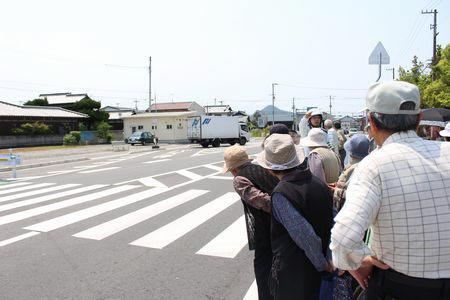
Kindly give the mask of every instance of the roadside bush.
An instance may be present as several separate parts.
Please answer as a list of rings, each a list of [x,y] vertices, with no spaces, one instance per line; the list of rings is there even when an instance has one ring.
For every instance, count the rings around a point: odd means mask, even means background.
[[[21,124],[20,128],[15,128],[10,131],[14,135],[42,135],[51,134],[52,132],[49,126],[39,121],[37,121],[33,123],[27,123]]]
[[[106,137],[106,141],[107,143],[111,143],[113,136],[111,133],[108,133]]]
[[[80,142],[81,138],[81,132],[79,131],[71,131],[69,134],[75,137],[75,138],[78,144]]]
[[[77,140],[76,136],[73,135],[69,133],[70,134],[66,134],[63,139],[63,144],[66,145],[76,145],[80,142],[78,141]]]

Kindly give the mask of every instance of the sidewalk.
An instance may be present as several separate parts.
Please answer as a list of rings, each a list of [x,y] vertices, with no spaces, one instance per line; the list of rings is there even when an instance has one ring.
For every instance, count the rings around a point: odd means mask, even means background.
[[[81,161],[89,160],[105,156],[126,155],[131,155],[135,153],[149,152],[150,151],[164,150],[170,144],[160,144],[160,149],[154,149],[150,146],[142,146],[138,145],[134,146],[130,146],[128,151],[113,151],[112,146],[113,145],[108,144],[104,145],[93,145],[69,147],[44,147],[24,148],[12,149],[13,154],[19,154],[21,158],[21,164],[17,166],[17,170],[67,163]],[[0,172],[11,171],[13,167],[6,165],[0,165]],[[0,153],[9,153],[8,149],[1,149]]]

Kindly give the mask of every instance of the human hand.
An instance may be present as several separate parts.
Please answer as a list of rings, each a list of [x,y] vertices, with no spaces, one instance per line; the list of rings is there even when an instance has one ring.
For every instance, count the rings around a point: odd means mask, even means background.
[[[327,264],[325,270],[326,272],[330,273],[334,272],[335,268],[331,262],[327,262]]]
[[[370,280],[373,271],[373,267],[375,266],[381,269],[386,270],[390,268],[391,267],[383,263],[375,258],[371,256],[366,256],[362,261],[360,268],[359,268],[355,270],[349,270],[349,272],[357,281],[364,290],[367,289],[369,280]]]

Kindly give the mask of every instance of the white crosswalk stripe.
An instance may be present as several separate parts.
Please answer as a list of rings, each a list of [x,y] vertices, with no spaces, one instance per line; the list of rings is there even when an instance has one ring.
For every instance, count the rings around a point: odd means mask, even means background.
[[[39,222],[21,227],[28,232],[0,241],[0,247],[18,243],[40,234],[63,228],[69,225],[99,216],[110,211],[117,210],[147,200],[152,202],[141,208],[137,209],[101,223],[92,227],[86,228],[77,233],[69,233],[74,237],[95,240],[99,241],[130,228],[185,204],[192,203],[191,209],[177,219],[159,225],[156,229],[136,240],[126,242],[133,246],[137,246],[161,249],[184,236],[189,236],[190,232],[222,212],[239,200],[238,194],[230,192],[216,195],[206,190],[193,189],[181,191],[168,197],[163,194],[185,185],[184,183],[171,187],[163,186],[147,188],[137,185],[129,185],[111,186],[103,184],[84,186],[75,183],[58,185],[54,183],[44,183],[34,184],[28,181],[27,184],[16,183],[9,189],[3,189],[14,191],[0,199],[12,201],[0,206],[0,212],[21,208],[33,205],[35,206],[0,216],[0,226],[28,219],[63,209],[70,209],[61,215],[46,220],[44,215]],[[233,219],[215,236],[211,236],[207,244],[199,244],[197,254],[225,258],[233,258],[237,256],[247,243],[244,215],[237,218]],[[189,171],[182,171],[182,175],[198,181],[201,176]],[[207,203],[200,206],[195,205],[193,200],[198,198],[208,199]],[[108,198],[107,202],[89,206],[91,201]],[[87,208],[77,209],[73,207],[82,204],[88,204]],[[132,191],[123,197],[117,194],[128,191]],[[136,192],[131,190],[140,188]],[[56,200],[51,203],[44,203]],[[76,195],[76,197],[67,198]],[[26,187],[27,191],[23,192]]]
[[[230,258],[234,258],[243,248],[247,243],[247,238],[245,221],[245,217],[242,216],[232,224],[210,242],[197,252],[197,254]]]
[[[21,192],[27,190],[35,189],[37,188],[44,187],[52,185],[55,185],[55,183],[39,183],[41,184],[36,184],[23,187],[21,187],[10,189],[2,190],[0,191],[0,195],[9,194],[17,192]]]
[[[258,294],[256,281],[255,279],[247,292],[244,297],[243,300],[258,300]]]
[[[69,188],[81,185],[79,184],[66,184],[64,185],[60,185],[34,191],[30,191],[7,196],[3,197],[0,197],[0,202],[4,202],[18,199],[36,195],[41,194],[43,194]]]
[[[105,238],[128,228],[153,217],[175,207],[185,203],[197,197],[207,193],[207,191],[201,190],[189,190],[189,191],[182,193],[154,204],[130,213],[107,222],[78,233],[72,236],[97,240]]]
[[[7,215],[0,217],[0,225],[8,224],[14,222],[26,219],[35,216],[53,211],[83,203],[91,201],[105,197],[122,192],[135,188],[137,186],[122,185],[124,186],[115,187],[107,190],[94,193],[74,198],[60,202],[55,203],[19,212]]]
[[[11,188],[15,188],[15,187],[27,185],[31,184],[31,182],[20,182],[16,183],[6,184],[0,186],[0,190]]]
[[[186,234],[233,204],[240,199],[238,195],[234,193],[228,193],[220,197],[191,212],[176,220],[142,237],[129,244],[133,245],[161,249]]]
[[[76,189],[62,192],[54,194],[47,195],[39,197],[12,203],[1,205],[0,206],[0,212],[9,210],[25,206],[39,203],[55,199],[82,193],[90,191],[104,187],[108,186],[106,185],[93,185],[91,186],[83,187]]]

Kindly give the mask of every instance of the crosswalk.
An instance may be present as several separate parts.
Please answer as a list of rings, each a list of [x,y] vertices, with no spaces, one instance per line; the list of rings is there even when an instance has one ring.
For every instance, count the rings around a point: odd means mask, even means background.
[[[149,220],[154,219],[166,213],[163,223],[157,224],[155,228],[138,238],[132,238],[126,242],[129,247],[142,247],[162,250],[182,238],[189,238],[194,231],[217,217],[240,200],[236,193],[228,192],[219,193],[205,189],[189,189],[185,183],[169,186],[165,185],[149,186],[135,182],[117,185],[99,184],[84,185],[77,183],[38,182],[16,182],[0,186],[0,226],[8,226],[21,234],[7,237],[0,241],[0,249],[32,239],[36,239],[51,231],[65,229],[71,225],[77,224],[83,227],[83,221],[92,220],[114,211],[116,215],[107,220],[100,218],[101,222],[89,222],[89,227],[67,233],[73,238],[90,240],[99,242],[112,236],[120,234],[133,227],[137,227]],[[240,215],[232,217],[225,226],[205,243],[199,245],[192,255],[233,259],[245,248],[247,241],[244,216]],[[208,168],[213,172],[207,176],[197,174],[192,170],[176,171],[180,175],[185,176],[189,182],[195,182],[204,178],[214,179],[221,168],[211,164]],[[173,218],[167,218],[167,212],[181,207],[189,210],[180,216],[176,214]],[[247,299],[255,299],[253,285],[246,294]]]

